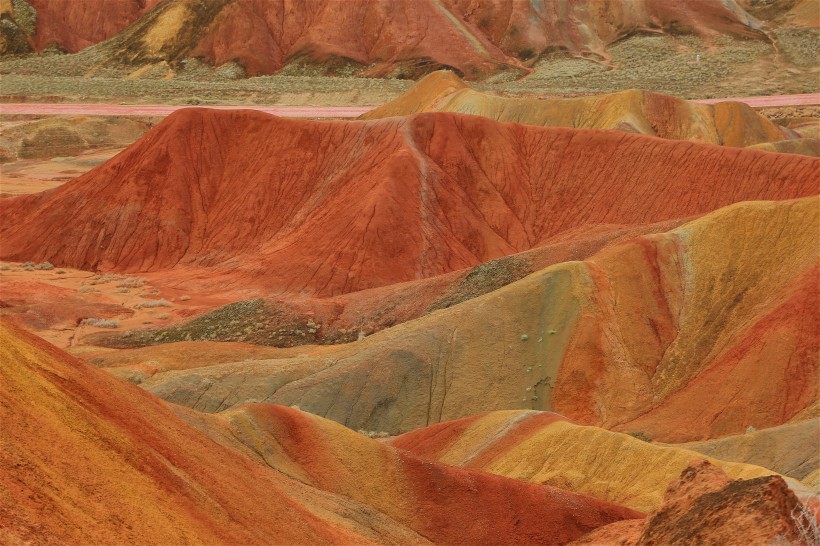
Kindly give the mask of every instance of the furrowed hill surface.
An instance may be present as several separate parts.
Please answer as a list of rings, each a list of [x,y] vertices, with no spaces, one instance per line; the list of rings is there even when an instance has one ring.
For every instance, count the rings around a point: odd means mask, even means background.
[[[252,289],[326,296],[436,276],[546,244],[558,234],[600,224],[644,224],[701,214],[742,200],[792,198],[815,194],[820,165],[817,159],[670,141],[618,132],[534,127],[448,113],[434,113],[366,122],[323,122],[287,120],[256,112],[191,109],[176,112],[111,161],[51,192],[0,199],[0,236],[4,240],[0,258],[16,261],[49,261],[57,266],[130,273],[173,270],[178,278],[227,289]]]
[[[759,23],[733,0],[701,0],[694,4],[656,0],[623,1],[573,0],[557,2],[503,2],[496,0],[347,0],[303,0],[295,3],[282,0],[171,0],[158,5],[117,36],[95,47],[94,55],[105,62],[141,66],[164,62],[175,66],[187,58],[199,57],[216,66],[237,62],[249,76],[275,73],[289,63],[317,64],[327,71],[361,70],[365,75],[414,77],[442,67],[451,68],[470,78],[479,78],[506,69],[524,75],[543,52],[559,49],[605,61],[609,59],[606,46],[638,32],[684,33],[708,37],[724,34],[753,39],[768,40]],[[102,0],[70,3],[67,11],[69,21],[87,21],[86,12],[100,11]],[[62,36],[71,30],[41,29],[38,23],[38,43],[48,41],[54,32],[73,47],[85,43],[85,33],[73,41]],[[123,0],[119,17],[110,16],[112,26],[131,14]],[[109,34],[105,25],[98,38]],[[54,20],[43,16],[43,26]],[[58,8],[69,3],[57,2]]]
[[[497,411],[426,427],[388,440],[390,445],[428,459],[536,483],[548,484],[585,493],[646,512],[657,510],[661,505],[665,489],[694,460],[703,457],[697,452],[672,446],[666,447],[595,427],[579,426],[554,413],[531,411]],[[772,469],[711,458],[712,462],[734,479],[750,479],[773,474]],[[793,480],[788,480],[798,493],[812,495],[811,490]]]
[[[10,24],[17,28],[20,44],[7,43],[5,49],[0,46],[0,53],[20,53],[31,50],[39,52],[51,45],[63,51],[73,53],[111,37],[123,30],[159,3],[160,0],[20,0],[15,2],[3,0],[0,4],[0,14],[6,13]]]
[[[818,329],[815,294],[818,276],[818,198],[789,201],[739,203],[662,234],[643,236],[602,250],[586,260],[556,264],[488,294],[377,333],[357,342],[339,346],[303,347],[216,362],[185,357],[185,349],[161,361],[151,358],[152,347],[138,350],[119,363],[117,353],[101,355],[94,361],[136,381],[162,398],[206,412],[221,411],[246,402],[273,402],[298,406],[356,429],[398,433],[495,409],[551,409],[579,423],[644,434],[660,442],[686,442],[741,433],[751,426],[761,429],[811,417],[818,400]]]
[[[540,126],[581,128],[612,129],[676,140],[684,140],[739,147],[781,141],[799,135],[777,125],[745,104],[737,102],[720,102],[713,105],[699,104],[666,95],[638,90],[631,90],[591,97],[555,99],[516,98],[493,95],[476,91],[450,71],[440,71],[428,75],[400,97],[361,116],[362,119],[377,119],[394,116],[403,116],[423,112],[450,112],[477,115],[500,121]]]
[[[163,402],[137,388],[105,374],[5,322],[0,322],[2,449],[0,453],[0,517],[4,523],[0,538],[5,543],[226,543],[377,543],[420,544],[464,541],[474,543],[536,542],[546,544],[567,543],[607,523],[642,516],[638,512],[571,492],[419,460],[336,425],[289,408],[255,406],[217,417],[200,417],[190,410],[183,413],[188,421],[200,421],[217,442],[184,422]],[[466,525],[477,518],[489,525]]]

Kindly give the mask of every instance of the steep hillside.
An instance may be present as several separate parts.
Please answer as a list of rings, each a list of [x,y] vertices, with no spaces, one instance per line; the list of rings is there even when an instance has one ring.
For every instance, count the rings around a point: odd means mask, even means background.
[[[542,53],[560,49],[601,60],[608,60],[607,46],[625,37],[642,32],[695,34],[706,38],[722,34],[767,41],[759,23],[734,1],[702,0],[692,4],[655,0],[640,0],[626,4],[614,1],[504,2],[496,0],[351,0],[343,2],[328,0],[215,0],[203,3],[196,0],[171,0],[161,4],[112,39],[95,47],[94,56],[108,63],[142,66],[165,62],[177,67],[188,58],[199,57],[216,66],[237,62],[249,76],[275,73],[289,63],[317,65],[328,73],[356,71],[371,76],[395,75],[412,78],[446,66],[473,80],[507,69],[523,75]],[[74,7],[67,12],[78,19],[87,11]],[[127,2],[123,1],[121,17],[108,16],[119,23],[125,16]],[[100,10],[99,0],[84,3],[85,7]],[[40,30],[45,41],[49,32]]]
[[[119,156],[54,191],[0,200],[0,258],[103,271],[141,272],[174,270],[176,278],[224,288],[261,289],[326,296],[435,276],[543,245],[558,234],[599,224],[641,224],[701,214],[741,200],[792,198],[815,194],[820,160],[668,141],[638,135],[504,124],[473,116],[435,113],[367,122],[318,122],[281,119],[257,112],[190,109],[174,113]]]
[[[180,370],[171,361],[139,374],[142,386],[168,400],[204,411],[219,411],[249,401],[272,401],[301,407],[354,428],[397,433],[494,409],[552,409],[576,421],[624,431],[639,432],[660,441],[689,441],[741,433],[751,426],[761,429],[786,423],[817,403],[818,329],[815,299],[818,255],[814,229],[819,220],[816,197],[793,201],[744,203],[723,209],[664,234],[641,237],[605,249],[585,261],[557,264],[488,294],[383,331],[354,343],[332,347],[306,347],[248,362],[224,362],[213,366],[199,359]],[[107,366],[116,366],[116,355],[108,355]],[[142,349],[142,357],[149,361],[151,349]]]
[[[632,90],[605,95],[578,98],[556,99],[518,98],[494,95],[475,91],[451,72],[441,71],[428,75],[402,96],[363,115],[361,119],[378,119],[393,116],[402,116],[422,112],[451,112],[478,115],[499,121],[554,127],[611,129],[677,140],[684,140],[739,147],[779,141],[798,136],[777,125],[748,106],[737,102],[720,102],[713,105],[698,104],[673,97],[646,91]]]
[[[642,516],[634,511],[574,493],[418,460],[343,428],[291,409],[259,406],[226,417],[205,420],[230,422],[238,434],[230,445],[221,445],[184,422],[163,402],[137,388],[113,378],[6,323],[0,321],[0,402],[3,431],[0,454],[0,518],[4,523],[0,538],[6,543],[130,543],[153,544],[184,543],[376,543],[419,544],[464,541],[500,544],[510,540],[548,544],[566,543],[606,523]],[[463,525],[478,513],[488,525]],[[342,461],[324,458],[335,450],[346,455]],[[252,445],[240,445],[243,432]],[[185,418],[195,421],[196,415],[188,411]],[[362,489],[362,483],[380,484]]]
[[[18,47],[4,47],[0,42],[0,53],[21,53],[32,50],[39,52],[50,45],[67,52],[73,53],[109,38],[123,30],[158,4],[160,0],[16,0],[5,0],[0,3],[0,14],[5,13],[10,26],[14,25],[18,30],[21,39]]]

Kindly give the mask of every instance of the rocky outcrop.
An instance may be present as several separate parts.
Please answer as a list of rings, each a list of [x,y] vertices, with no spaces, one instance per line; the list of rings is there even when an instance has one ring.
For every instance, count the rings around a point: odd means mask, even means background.
[[[782,478],[775,476],[763,477],[747,480],[731,480],[719,469],[704,461],[695,461],[668,488],[662,506],[644,521],[626,524],[618,524],[598,530],[572,544],[609,544],[640,545],[666,544],[670,545],[699,544],[743,545],[748,544],[796,544],[809,546],[817,543],[820,538],[815,515],[802,504],[788,488]]]

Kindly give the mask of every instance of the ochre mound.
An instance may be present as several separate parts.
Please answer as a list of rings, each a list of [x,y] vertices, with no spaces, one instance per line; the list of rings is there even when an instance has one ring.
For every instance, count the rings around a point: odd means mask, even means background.
[[[256,406],[221,417],[204,419],[203,423],[237,435],[226,439],[212,430],[218,442],[185,423],[161,401],[139,389],[115,379],[0,320],[0,415],[3,425],[0,454],[0,518],[3,522],[0,538],[5,543],[181,543],[241,544],[264,543],[382,543],[415,544],[467,541],[473,543],[536,542],[546,544],[565,543],[607,523],[642,516],[631,510],[582,495],[418,460],[341,427],[284,407]],[[477,513],[484,516],[485,525],[466,525]],[[184,418],[195,422],[200,417],[188,410]]]
[[[175,63],[191,57],[200,57],[216,66],[237,61],[248,75],[273,74],[289,63],[308,63],[322,65],[328,72],[356,67],[368,75],[414,77],[442,67],[450,67],[470,78],[479,78],[501,70],[529,71],[524,62],[534,62],[545,51],[560,49],[607,60],[606,46],[627,36],[643,31],[698,34],[705,37],[723,34],[767,40],[757,21],[732,1],[700,0],[695,5],[659,0],[640,0],[626,4],[616,1],[586,0],[554,4],[538,2],[504,2],[496,0],[397,0],[374,2],[367,0],[305,0],[293,3],[282,0],[171,0],[160,5],[111,40],[98,46],[98,56],[116,62],[132,64]]]
[[[820,157],[820,139],[816,138],[801,138],[797,139],[777,141],[757,144],[751,148],[778,153],[787,153],[804,155],[814,157]]]
[[[771,476],[745,480],[732,480],[720,469],[705,461],[693,461],[669,487],[660,508],[644,520],[632,522],[619,522],[595,531],[571,544],[578,545],[612,544],[650,546],[658,544],[717,544],[729,546],[744,546],[750,544],[815,544],[820,539],[814,514],[796,498],[779,476]]]
[[[471,88],[450,71],[441,71],[430,74],[397,99],[362,115],[362,119],[376,119],[425,112],[450,112],[478,115],[499,121],[523,123],[529,125],[557,127],[611,129],[677,140],[685,140],[740,147],[780,141],[795,135],[756,112],[746,104],[735,102],[721,102],[711,105],[693,103],[674,97],[646,91],[630,90],[590,97],[557,99],[515,98],[482,93]],[[770,151],[782,151],[777,149],[763,148]]]
[[[352,427],[397,433],[494,409],[552,409],[580,423],[646,434],[658,441],[690,441],[741,433],[751,426],[762,429],[794,420],[818,402],[818,331],[816,307],[818,199],[808,198],[794,201],[742,203],[723,209],[663,234],[644,236],[605,249],[584,261],[557,264],[483,296],[388,329],[354,343],[331,347],[306,347],[244,363],[242,357],[213,366],[198,358],[193,369],[178,370],[173,362],[157,365],[141,385],[167,400],[204,411],[218,411],[256,399],[294,405]],[[116,353],[104,358],[109,366],[116,367]],[[140,349],[141,358],[151,360],[151,349]]]
[[[202,276],[202,282],[223,287],[295,292],[305,295],[332,295],[430,277],[542,245],[560,233],[596,224],[641,224],[701,214],[741,200],[792,198],[814,194],[820,163],[815,159],[676,142],[614,132],[532,127],[446,113],[435,113],[367,122],[318,122],[281,119],[257,112],[189,109],[175,113],[122,153],[100,167],[51,192],[0,200],[1,259],[42,262],[88,270],[140,272],[174,269],[178,278]]]
[[[703,457],[696,452],[671,446],[663,446],[594,427],[579,426],[554,413],[518,410],[514,411],[499,411],[429,426],[388,440],[389,444],[424,458],[535,483],[549,484],[584,493],[643,511],[656,510],[661,504],[666,487],[695,459]],[[771,469],[714,459],[709,460],[732,477],[747,479],[775,474]],[[812,494],[809,489],[791,479],[794,489],[801,494]]]

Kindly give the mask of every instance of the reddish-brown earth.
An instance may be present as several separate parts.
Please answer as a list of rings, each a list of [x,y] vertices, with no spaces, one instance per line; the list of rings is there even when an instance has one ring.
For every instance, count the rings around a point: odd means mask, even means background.
[[[589,496],[422,460],[373,441],[333,423],[287,408],[256,405],[223,416],[205,417],[186,409],[181,420],[168,405],[138,388],[115,379],[6,322],[0,320],[0,416],[4,425],[0,443],[0,541],[7,543],[243,543],[489,543],[565,544],[603,525],[642,514]]]
[[[741,200],[793,198],[815,193],[820,160],[688,143],[683,144],[626,133],[533,127],[495,122],[472,116],[437,113],[367,122],[313,122],[281,119],[248,110],[227,112],[198,109],[175,113],[114,159],[54,191],[0,200],[0,233],[3,259],[52,263],[82,269],[127,272],[174,271],[177,277],[230,289],[258,288],[312,295],[332,295],[430,277],[543,245],[560,233],[596,224],[641,224],[701,214]]]
[[[32,49],[38,52],[51,45],[68,52],[76,52],[113,36],[127,27],[158,4],[159,0],[26,0],[36,11],[36,31],[29,39]]]
[[[203,411],[219,411],[250,401],[269,401],[298,406],[355,428],[396,433],[493,409],[552,409],[578,422],[635,433],[662,441],[691,441],[742,433],[750,427],[765,428],[810,418],[818,400],[818,335],[816,305],[811,288],[817,273],[817,197],[789,201],[740,203],[720,210],[665,233],[640,237],[606,248],[583,261],[561,262],[482,296],[389,328],[355,343],[329,347],[304,346],[254,359],[239,355],[231,362],[187,357],[188,345],[171,348],[161,363],[153,348],[99,355],[95,360],[168,400]],[[199,325],[205,333],[229,327],[237,315],[223,314],[221,320]],[[133,367],[141,362],[152,363],[140,371]],[[252,313],[242,325],[255,326]]]
[[[398,0],[372,2],[364,0],[307,0],[292,3],[281,0],[215,0],[205,4],[191,0],[170,0],[151,11],[109,42],[100,45],[101,56],[119,62],[142,65],[163,62],[174,64],[188,57],[201,57],[216,65],[237,61],[249,75],[272,74],[289,63],[316,63],[329,73],[347,69],[350,63],[372,76],[393,75],[412,77],[443,67],[450,67],[469,78],[480,77],[509,68],[522,74],[528,72],[527,62],[536,60],[542,52],[558,49],[608,60],[607,45],[637,32],[691,33],[706,37],[725,33],[746,38],[767,39],[758,22],[733,1],[703,0],[690,4],[665,0],[641,0],[634,2],[578,0],[559,2],[500,2],[496,0]]]

